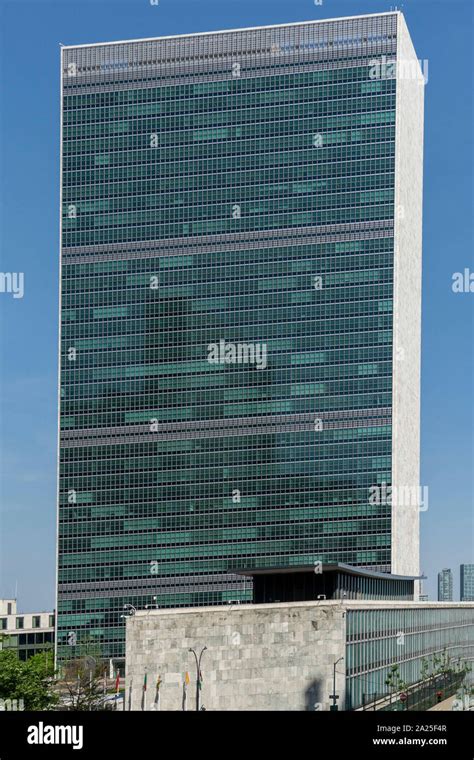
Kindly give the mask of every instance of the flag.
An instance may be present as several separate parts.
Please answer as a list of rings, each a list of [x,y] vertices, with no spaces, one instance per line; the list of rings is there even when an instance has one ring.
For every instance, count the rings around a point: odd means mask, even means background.
[[[146,711],[146,701],[147,681],[147,672],[145,671],[143,686],[142,695],[142,708],[141,706],[142,711]]]
[[[159,711],[160,707],[160,694],[161,678],[162,677],[158,676],[156,684],[156,690],[155,694],[154,709]]]
[[[188,710],[187,709],[187,686],[189,685],[190,681],[189,673],[186,671],[183,683],[182,709],[184,711]]]

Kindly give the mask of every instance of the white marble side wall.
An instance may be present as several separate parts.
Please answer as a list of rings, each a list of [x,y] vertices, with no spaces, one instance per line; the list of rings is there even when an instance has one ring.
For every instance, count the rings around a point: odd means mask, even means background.
[[[413,502],[414,489],[423,486],[420,482],[420,386],[422,230],[423,132],[424,87],[421,67],[417,76],[417,57],[403,15],[398,13],[396,121],[395,233],[394,280],[393,412],[392,465],[392,486],[396,487],[402,503],[392,504],[392,573],[404,575],[419,575],[419,528],[420,512],[426,505]]]

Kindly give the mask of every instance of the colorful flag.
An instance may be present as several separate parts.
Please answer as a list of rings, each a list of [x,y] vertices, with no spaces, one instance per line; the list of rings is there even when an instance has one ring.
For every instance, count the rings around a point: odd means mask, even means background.
[[[189,685],[190,681],[189,673],[186,671],[183,683],[182,709],[184,711],[188,710],[187,709],[187,686]]]
[[[159,710],[160,708],[160,694],[161,678],[162,677],[158,676],[156,684],[155,700],[154,704],[155,710]]]

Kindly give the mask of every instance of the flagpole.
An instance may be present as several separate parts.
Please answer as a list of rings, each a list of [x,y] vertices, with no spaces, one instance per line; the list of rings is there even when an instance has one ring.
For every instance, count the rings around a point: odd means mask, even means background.
[[[182,711],[187,711],[187,686],[188,686],[190,682],[189,674],[186,670],[183,685]]]
[[[196,711],[199,711],[200,703],[200,692],[202,680],[202,675],[200,666],[201,660],[203,654],[208,648],[204,646],[198,658],[195,650],[191,648],[188,651],[193,653],[195,658],[196,664]]]
[[[161,677],[159,674],[157,680],[156,684],[155,701],[154,707],[158,712],[160,709],[160,695]]]
[[[145,668],[144,682],[143,682],[142,703],[142,711],[146,711],[146,702],[147,682],[147,670]]]
[[[115,689],[115,710],[118,710],[118,699],[120,687],[120,669],[117,669],[117,673]]]

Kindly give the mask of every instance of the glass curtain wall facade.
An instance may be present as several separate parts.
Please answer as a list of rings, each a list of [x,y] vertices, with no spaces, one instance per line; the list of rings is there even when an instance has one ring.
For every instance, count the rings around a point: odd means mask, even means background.
[[[346,616],[346,709],[356,709],[376,696],[380,697],[387,694],[389,690],[385,682],[393,665],[398,664],[400,679],[410,686],[427,678],[423,673],[423,660],[429,664],[431,673],[433,656],[441,657],[448,656],[453,667],[457,668],[466,663],[471,666],[474,659],[474,629],[473,610],[456,608],[449,609],[431,608],[425,609],[404,609],[348,610]]]
[[[438,575],[438,601],[453,601],[453,577],[452,570],[445,568]]]
[[[474,601],[474,564],[460,564],[460,601]]]
[[[171,606],[210,605],[252,598],[249,582],[227,571],[243,566],[275,566],[337,561],[389,572],[391,568],[391,507],[367,500],[373,483],[391,482],[395,139],[396,78],[374,74],[373,60],[397,55],[397,13],[342,20],[62,49],[61,331],[57,637],[59,658],[73,656],[78,642],[93,639],[107,658],[124,655],[123,604]]]

